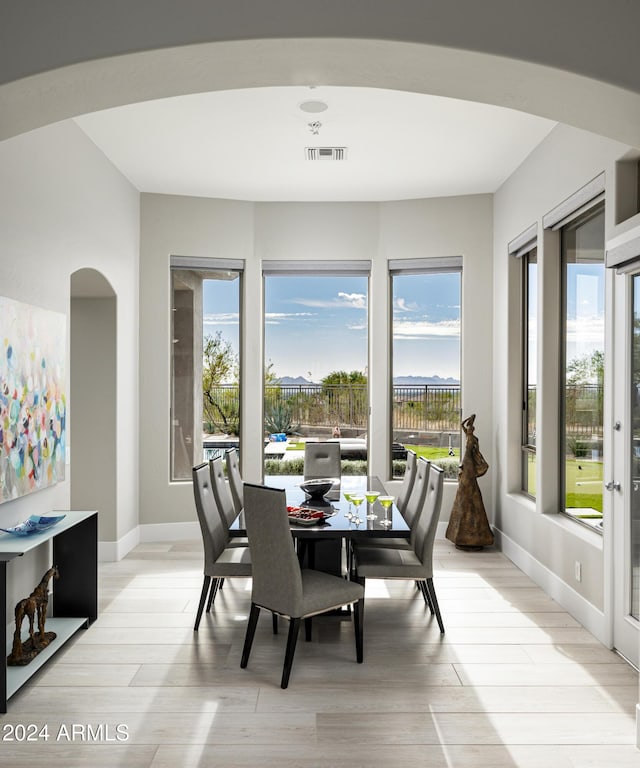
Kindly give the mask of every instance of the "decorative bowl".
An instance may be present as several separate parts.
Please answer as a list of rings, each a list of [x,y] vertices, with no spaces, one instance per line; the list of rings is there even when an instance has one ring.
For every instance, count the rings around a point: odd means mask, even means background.
[[[334,483],[334,480],[330,478],[320,478],[318,479],[307,480],[299,484],[300,488],[309,496],[313,498],[321,498],[331,489]]]
[[[66,516],[64,513],[60,515],[41,516],[39,515],[31,515],[28,519],[17,525],[9,528],[0,528],[1,531],[17,536],[25,536],[41,532],[56,524]]]

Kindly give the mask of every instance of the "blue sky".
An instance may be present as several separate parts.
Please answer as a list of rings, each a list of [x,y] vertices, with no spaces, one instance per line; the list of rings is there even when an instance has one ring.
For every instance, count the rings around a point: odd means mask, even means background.
[[[265,278],[265,352],[267,360],[272,362],[277,376],[301,376],[317,382],[333,370],[367,370],[368,281],[366,277],[316,276],[270,276]],[[394,376],[438,376],[459,378],[460,352],[460,274],[455,274],[395,276],[393,284]],[[205,336],[220,330],[237,352],[239,306],[238,281],[216,281],[205,282],[203,298]]]

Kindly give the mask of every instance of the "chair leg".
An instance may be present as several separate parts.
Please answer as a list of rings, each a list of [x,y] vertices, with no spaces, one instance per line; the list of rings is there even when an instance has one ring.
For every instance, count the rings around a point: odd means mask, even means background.
[[[423,596],[424,600],[426,604],[430,610],[431,615],[434,615],[434,609],[429,592],[426,586],[426,582],[423,580],[418,582],[417,583],[419,588]]]
[[[291,618],[290,621],[283,671],[281,683],[281,688],[286,689],[288,685],[295,650],[300,626],[301,618]]]
[[[194,627],[194,631],[198,631],[202,615],[209,590],[211,582],[211,577],[205,575],[201,592],[201,595]]]
[[[272,611],[272,625],[273,633],[274,635],[278,634],[278,617],[276,613]]]
[[[207,612],[211,611],[218,590],[220,586],[221,578],[214,578],[212,584],[207,605]]]
[[[223,588],[225,579],[224,578],[220,578],[219,581],[219,587],[217,588],[221,589]]]
[[[436,595],[435,589],[432,578],[428,578],[426,581],[426,586],[435,612],[436,618],[442,635],[445,631]]]
[[[305,629],[305,641],[311,641],[312,637],[312,617],[308,617],[304,619]]]
[[[354,624],[356,647],[357,663],[363,663],[363,632],[364,610],[364,597],[354,604]]]
[[[252,603],[246,631],[242,655],[240,664],[241,668],[246,668],[251,650],[252,645],[261,608],[254,603]]]

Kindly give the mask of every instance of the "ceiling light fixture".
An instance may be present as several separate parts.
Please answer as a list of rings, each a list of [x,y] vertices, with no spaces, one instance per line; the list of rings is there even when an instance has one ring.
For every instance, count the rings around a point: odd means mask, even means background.
[[[317,100],[311,100],[303,102],[299,105],[300,110],[307,113],[320,113],[325,111],[328,109],[328,105],[325,102]]]

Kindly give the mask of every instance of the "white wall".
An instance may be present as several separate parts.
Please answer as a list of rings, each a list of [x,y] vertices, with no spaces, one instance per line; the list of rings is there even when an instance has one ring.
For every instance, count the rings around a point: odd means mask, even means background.
[[[477,411],[477,433],[488,456],[491,451],[491,359],[492,243],[492,201],[489,195],[389,203],[253,203],[144,194],[142,198],[141,237],[141,487],[140,520],[142,524],[179,523],[195,520],[191,483],[169,483],[169,447],[170,325],[169,255],[216,256],[245,259],[243,347],[243,412],[242,435],[243,473],[249,481],[261,478],[263,429],[261,404],[263,312],[261,263],[269,259],[371,259],[373,264],[370,286],[370,368],[372,385],[371,470],[386,479],[386,452],[389,441],[388,396],[389,282],[386,259],[459,254],[464,257],[463,308],[464,354],[462,368],[465,413]],[[453,499],[455,484],[447,485],[442,518],[446,520]],[[490,479],[481,480],[488,513],[492,512]]]
[[[118,459],[116,390],[117,386],[116,304],[115,297],[72,298],[70,317],[70,347],[73,364],[70,374],[69,398],[73,408],[73,417],[70,422],[70,444],[74,446],[71,491],[71,509],[99,509],[98,538],[100,542],[116,541],[118,529],[117,520],[117,465]]]
[[[117,535],[122,536],[136,525],[138,492],[137,398],[138,388],[138,274],[139,206],[138,194],[71,121],[28,133],[0,144],[0,293],[14,299],[64,313],[67,317],[67,338],[69,333],[70,275],[82,267],[92,267],[106,276],[118,297],[117,420],[115,424],[96,423],[96,440],[103,429],[116,430],[118,437]],[[66,479],[58,485],[0,505],[0,524],[10,525],[21,521],[31,514],[69,507],[72,466],[68,465]],[[48,553],[38,552],[36,556],[11,562],[9,605],[21,597],[14,584],[34,584],[50,564]],[[69,425],[73,419],[73,401],[69,405]],[[67,350],[67,386],[69,381],[69,354]]]
[[[507,244],[537,221],[539,242],[539,262],[544,261],[547,271],[554,270],[558,259],[556,233],[543,233],[541,217],[603,171],[607,180],[606,237],[612,237],[612,224],[614,163],[629,149],[624,145],[560,124],[496,193],[494,200],[494,425],[494,462],[501,470],[493,476],[497,526],[503,549],[606,643],[608,631],[603,615],[607,598],[605,593],[608,576],[604,571],[604,538],[557,514],[556,470],[551,461],[538,466],[538,503],[520,494],[520,323],[519,262],[508,256]],[[557,443],[544,437],[555,429],[556,414],[547,411],[545,421],[539,424],[539,453],[555,454]],[[538,317],[557,311],[557,297],[548,293],[558,280],[552,276],[549,287],[539,289]],[[539,346],[545,345],[548,354],[538,357],[539,379],[557,364],[554,350],[555,339],[546,337]],[[582,582],[574,580],[574,563],[578,559],[582,564]]]

